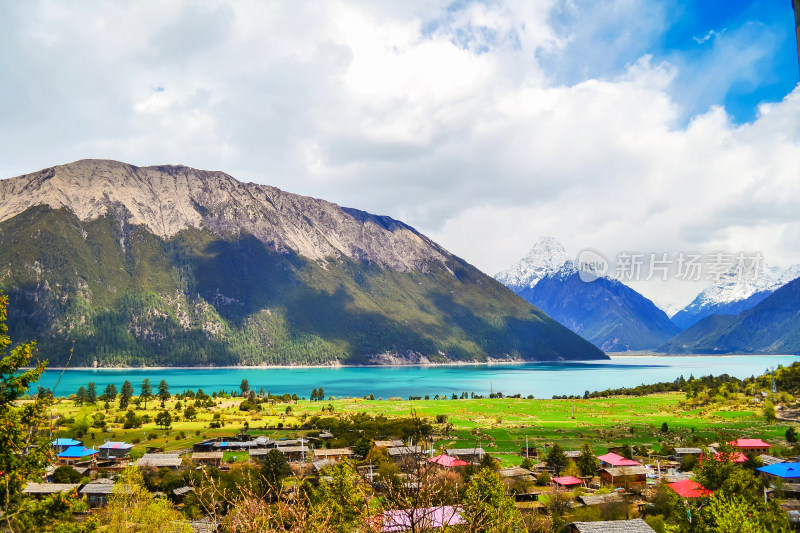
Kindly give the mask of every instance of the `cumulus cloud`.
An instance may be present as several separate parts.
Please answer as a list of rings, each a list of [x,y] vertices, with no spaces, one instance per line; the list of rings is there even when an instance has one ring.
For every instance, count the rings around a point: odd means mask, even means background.
[[[757,83],[760,61],[777,42],[768,38],[753,39],[753,27],[733,28],[704,44],[710,50],[700,66],[680,57],[655,58],[650,50],[669,24],[663,3],[638,0],[458,2],[169,2],[39,2],[1,3],[0,64],[0,174],[3,178],[86,157],[118,159],[141,165],[175,163],[227,171],[239,179],[265,183],[408,221],[491,275],[518,259],[539,235],[556,235],[573,251],[589,245],[613,254],[620,250],[665,251],[726,249],[763,251],[772,263],[798,262],[800,226],[792,201],[800,192],[800,92],[793,92],[780,102],[762,105],[754,122],[737,125],[719,103],[732,83]],[[651,289],[655,299],[675,300],[672,288]]]

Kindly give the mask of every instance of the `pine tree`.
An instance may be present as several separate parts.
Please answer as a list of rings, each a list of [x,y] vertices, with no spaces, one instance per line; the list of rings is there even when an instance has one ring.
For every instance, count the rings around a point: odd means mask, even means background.
[[[243,398],[250,390],[250,388],[249,383],[247,379],[244,379],[241,381],[240,388]]]
[[[318,400],[318,389],[315,387],[312,391],[311,395],[310,396],[310,400],[314,401]]]
[[[133,395],[134,391],[133,387],[130,381],[126,380],[123,384],[121,390],[119,406],[120,406],[120,409],[126,409],[128,406]]]
[[[170,398],[169,388],[167,383],[165,380],[161,380],[158,387],[158,397],[161,402],[161,408],[163,409],[166,401]]]
[[[92,404],[97,404],[97,395],[96,386],[94,382],[89,382],[87,386],[87,390],[88,402]]]
[[[145,405],[144,409],[147,410],[147,403],[149,399],[153,397],[153,393],[152,386],[148,378],[145,378],[141,384],[140,393],[140,398],[144,401]]]
[[[76,394],[76,399],[75,401],[77,405],[82,406],[88,401],[88,395],[86,387],[80,386]]]
[[[107,401],[114,401],[116,398],[117,394],[117,390],[115,386],[116,385],[110,384],[105,388],[104,393]]]

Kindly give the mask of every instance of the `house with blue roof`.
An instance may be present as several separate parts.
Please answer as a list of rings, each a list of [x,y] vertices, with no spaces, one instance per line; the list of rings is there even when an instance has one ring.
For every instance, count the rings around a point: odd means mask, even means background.
[[[763,477],[770,479],[781,479],[782,481],[796,483],[800,482],[800,463],[794,462],[787,462],[785,463],[777,463],[757,468]]]
[[[70,438],[56,438],[51,444],[59,453],[64,451],[72,446],[82,446],[82,441],[75,440]]]
[[[71,446],[57,455],[58,463],[61,465],[68,465],[72,466],[81,462],[90,461],[95,459],[99,453],[98,451],[87,447],[82,446]]]

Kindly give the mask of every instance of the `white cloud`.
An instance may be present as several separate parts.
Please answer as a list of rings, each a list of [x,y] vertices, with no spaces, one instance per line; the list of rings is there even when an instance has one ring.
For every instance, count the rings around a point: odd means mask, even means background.
[[[758,62],[771,43],[745,43],[750,30],[730,31],[712,41],[718,63],[707,62],[703,75],[677,59],[668,63],[652,60],[647,49],[665,30],[665,15],[657,1],[516,1],[491,3],[369,2],[183,2],[159,3],[33,2],[0,4],[5,30],[0,37],[5,60],[0,61],[0,174],[4,177],[86,157],[116,158],[140,165],[174,163],[227,171],[240,179],[260,182],[406,220],[490,274],[516,261],[539,235],[556,235],[573,251],[589,245],[613,254],[620,250],[665,251],[727,249],[762,250],[773,263],[800,262],[800,224],[792,200],[800,197],[800,94],[796,91],[781,102],[762,106],[754,123],[735,126],[721,107],[686,107],[687,91],[719,93],[738,80],[758,77]],[[664,301],[676,299],[663,286],[652,293]]]

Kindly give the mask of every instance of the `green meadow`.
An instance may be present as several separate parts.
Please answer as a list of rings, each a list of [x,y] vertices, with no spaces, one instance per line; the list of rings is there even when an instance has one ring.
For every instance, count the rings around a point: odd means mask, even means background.
[[[196,420],[186,420],[176,408],[177,400],[171,399],[164,405],[174,420],[169,430],[158,427],[152,420],[139,428],[124,429],[122,423],[123,411],[112,407],[105,411],[100,404],[79,406],[66,399],[57,399],[51,409],[54,436],[74,436],[76,426],[90,426],[81,438],[86,446],[97,446],[108,440],[122,440],[136,444],[134,456],[141,455],[147,446],[162,448],[166,451],[186,449],[204,438],[235,435],[244,430],[277,438],[295,438],[312,430],[300,428],[312,415],[346,417],[359,413],[407,418],[413,413],[431,422],[434,428],[431,442],[437,450],[453,447],[465,448],[480,446],[507,464],[518,464],[522,459],[519,452],[526,442],[541,449],[556,443],[566,450],[577,450],[583,442],[589,442],[596,453],[604,453],[609,447],[627,444],[643,447],[657,455],[664,446],[675,446],[694,437],[712,440],[722,431],[734,436],[762,438],[775,445],[786,445],[784,434],[788,426],[784,423],[767,424],[759,407],[740,400],[693,409],[683,408],[684,394],[669,393],[637,397],[619,397],[582,400],[559,400],[504,398],[493,399],[391,400],[340,399],[313,402],[305,400],[289,403],[263,404],[261,412],[239,410],[240,398],[214,398],[214,407],[198,408]],[[152,419],[161,411],[160,402],[150,400],[147,410],[130,406],[138,417],[148,416]],[[105,417],[105,427],[91,427],[99,412]],[[231,453],[230,458],[242,460],[244,456]],[[666,421],[668,432],[661,431]]]

